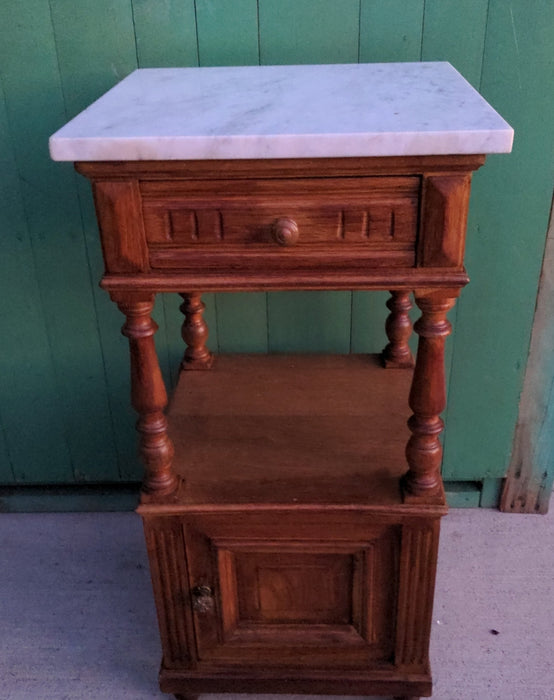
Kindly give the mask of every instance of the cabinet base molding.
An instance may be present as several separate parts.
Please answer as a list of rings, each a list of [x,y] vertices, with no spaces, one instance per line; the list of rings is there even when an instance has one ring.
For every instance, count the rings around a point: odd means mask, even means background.
[[[339,672],[319,677],[294,677],[294,670],[281,676],[252,678],[242,674],[222,674],[216,678],[199,674],[194,675],[162,668],[159,677],[161,691],[174,694],[178,698],[189,700],[205,693],[289,694],[380,696],[390,697],[394,695],[400,700],[416,700],[420,697],[430,697],[432,692],[431,678],[429,674],[423,674],[383,678],[370,673],[363,676]]]

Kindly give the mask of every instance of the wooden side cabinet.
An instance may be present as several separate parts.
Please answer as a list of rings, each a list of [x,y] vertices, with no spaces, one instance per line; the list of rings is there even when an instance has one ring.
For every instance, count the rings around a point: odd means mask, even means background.
[[[432,689],[428,653],[440,518],[447,511],[441,484],[418,496],[401,487],[409,410],[407,402],[413,373],[412,368],[386,370],[377,356],[237,356],[218,356],[209,371],[183,371],[169,409],[169,431],[175,450],[174,467],[181,485],[170,497],[144,492],[139,511],[143,517],[164,652],[160,681],[163,690],[177,694],[209,692],[280,692],[429,695]]]
[[[399,66],[287,67],[137,72],[52,138],[53,156],[75,159],[77,170],[92,181],[106,270],[102,283],[125,316],[123,334],[129,338],[132,391],[145,473],[139,512],[143,519],[163,649],[160,688],[181,698],[212,692],[357,694],[413,698],[432,694],[429,646],[440,521],[447,510],[440,473],[442,413],[445,407],[444,343],[451,329],[447,315],[468,278],[462,262],[471,177],[491,150],[510,150],[511,130],[446,63]],[[387,343],[381,356],[271,355],[212,356],[209,347],[202,292],[285,290],[390,290]],[[155,349],[152,310],[156,293],[181,294],[183,353],[180,378],[169,405]],[[359,128],[331,113],[331,124],[321,125],[330,94],[335,108],[342,94]],[[412,294],[419,309],[417,358],[410,351]],[[292,86],[276,106],[266,106],[269,83],[279,91],[288,79]],[[233,87],[230,103],[218,104],[223,77]],[[434,94],[438,101],[451,99],[451,124],[443,104],[436,126]],[[192,136],[181,116],[184,108],[192,119],[203,117]],[[172,133],[160,97],[163,86],[174,122]],[[422,84],[419,102],[407,101],[404,92]],[[146,99],[145,127],[134,113]],[[422,117],[413,121],[407,106],[421,106]],[[227,120],[218,130],[213,123],[219,109]],[[469,127],[463,106],[479,114]],[[240,98],[248,108],[232,119]],[[306,89],[315,101],[308,107],[302,102]],[[275,122],[257,122],[268,110]],[[397,96],[387,80],[400,80]]]
[[[431,690],[427,650],[439,529],[438,518],[390,518],[373,512],[318,508],[305,513],[283,508],[271,511],[255,510],[247,517],[221,512],[175,517],[146,517],[145,527],[164,648],[161,689],[176,693],[233,691],[237,692],[382,693],[386,695],[407,692],[428,695]],[[330,535],[322,535],[322,522],[326,522]]]

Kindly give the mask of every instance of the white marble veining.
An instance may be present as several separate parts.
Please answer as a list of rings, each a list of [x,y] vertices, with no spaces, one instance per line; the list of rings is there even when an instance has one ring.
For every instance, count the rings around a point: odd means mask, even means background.
[[[49,150],[54,161],[277,158],[416,155],[510,152],[513,138],[513,130],[450,64],[443,62],[419,63],[351,64],[284,66],[158,69],[137,69],[51,137]]]

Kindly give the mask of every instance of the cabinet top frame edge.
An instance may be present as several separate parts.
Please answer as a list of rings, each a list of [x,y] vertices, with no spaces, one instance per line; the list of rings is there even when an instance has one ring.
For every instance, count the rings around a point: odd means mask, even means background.
[[[426,175],[434,173],[468,172],[481,168],[487,157],[483,154],[467,155],[324,158],[286,159],[203,160],[176,161],[123,161],[75,162],[75,170],[91,180],[108,179],[195,179],[199,178],[212,179],[296,178],[311,177],[319,178],[334,177],[351,177],[405,175]]]

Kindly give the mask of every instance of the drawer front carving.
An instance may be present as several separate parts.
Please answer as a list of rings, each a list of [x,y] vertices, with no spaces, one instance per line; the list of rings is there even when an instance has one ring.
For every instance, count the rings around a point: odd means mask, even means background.
[[[419,203],[420,179],[416,177],[369,177],[363,178],[258,180],[193,182],[141,182],[142,207],[151,265],[155,268],[177,268],[207,261],[207,256],[235,255],[256,258],[266,262],[286,256],[328,253],[332,256],[357,258],[361,254],[378,261],[382,253],[384,264],[414,265]]]

